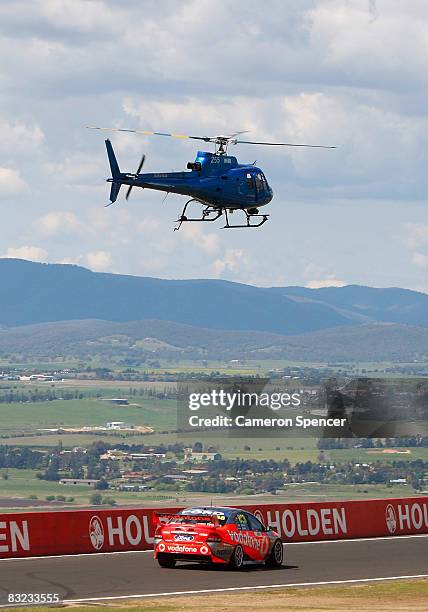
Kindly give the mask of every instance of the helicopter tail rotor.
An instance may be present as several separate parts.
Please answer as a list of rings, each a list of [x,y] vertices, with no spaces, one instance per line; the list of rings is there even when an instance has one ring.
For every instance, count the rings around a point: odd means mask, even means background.
[[[145,156],[144,153],[140,161],[139,165],[135,174],[135,175],[137,178],[144,164],[145,160]],[[134,185],[130,185],[127,190],[125,197],[125,198],[127,201],[131,193],[133,186]]]
[[[138,179],[138,176],[145,162],[145,155],[142,156],[139,165],[135,174],[121,173],[113,148],[109,138],[105,141],[112,178],[108,179],[108,182],[112,182],[110,194],[110,203],[106,205],[109,206],[116,201],[122,184],[127,184],[128,188],[125,197],[127,201],[134,185],[128,181],[133,181]]]

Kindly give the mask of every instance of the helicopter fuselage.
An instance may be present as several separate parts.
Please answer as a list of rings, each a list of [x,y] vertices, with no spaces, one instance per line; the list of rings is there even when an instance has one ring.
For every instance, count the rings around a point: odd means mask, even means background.
[[[231,210],[241,209],[246,210],[258,208],[269,203],[273,197],[273,192],[260,168],[253,165],[247,165],[239,164],[236,157],[199,151],[197,155],[195,162],[187,164],[190,171],[174,172],[145,173],[141,174],[121,173],[119,177],[108,180],[112,182],[120,182],[121,184],[188,196],[214,208],[227,208]]]

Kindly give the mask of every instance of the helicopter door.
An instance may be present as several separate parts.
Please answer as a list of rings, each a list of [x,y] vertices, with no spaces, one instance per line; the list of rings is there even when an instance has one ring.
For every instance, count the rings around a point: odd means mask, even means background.
[[[248,172],[246,174],[246,197],[247,201],[253,202],[256,203],[257,199],[257,193],[256,188],[255,177],[252,173]]]

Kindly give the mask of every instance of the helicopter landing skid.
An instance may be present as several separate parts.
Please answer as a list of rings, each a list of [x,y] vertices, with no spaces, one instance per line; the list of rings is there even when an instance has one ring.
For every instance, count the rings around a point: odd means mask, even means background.
[[[243,210],[246,216],[246,224],[239,224],[233,225],[229,223],[229,218],[227,209],[224,210],[226,221],[226,223],[223,229],[240,228],[245,228],[250,227],[254,228],[262,226],[268,219],[269,215],[267,214],[259,214],[255,213],[251,214],[245,210]],[[251,223],[251,218],[257,218],[262,220],[256,223]]]
[[[221,209],[210,207],[212,206],[206,206],[202,212],[202,217],[198,218],[189,218],[185,215],[187,207],[191,202],[196,202],[201,203],[200,200],[192,199],[185,203],[182,213],[180,217],[176,222],[178,225],[174,229],[174,231],[178,231],[184,222],[209,222],[217,220],[223,213]]]

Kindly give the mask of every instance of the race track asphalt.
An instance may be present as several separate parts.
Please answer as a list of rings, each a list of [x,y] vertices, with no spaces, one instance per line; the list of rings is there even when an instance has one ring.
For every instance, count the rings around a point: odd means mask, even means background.
[[[112,553],[56,557],[0,560],[0,606],[7,604],[9,593],[57,593],[63,600],[101,600],[105,598],[118,598],[204,591],[299,585],[309,585],[322,583],[371,580],[377,578],[428,577],[428,536],[404,537],[393,538],[286,544],[283,568],[274,570],[251,566],[243,571],[237,572],[189,564],[179,564],[173,569],[161,569],[153,559],[151,552]]]

